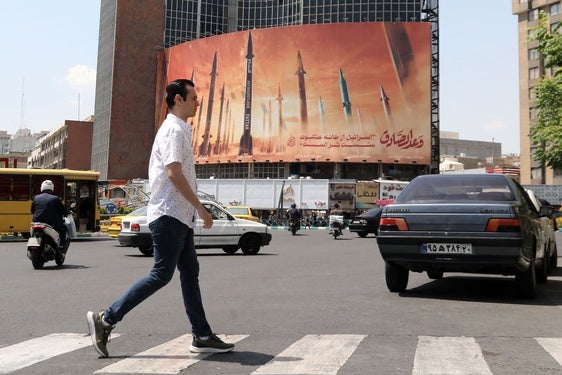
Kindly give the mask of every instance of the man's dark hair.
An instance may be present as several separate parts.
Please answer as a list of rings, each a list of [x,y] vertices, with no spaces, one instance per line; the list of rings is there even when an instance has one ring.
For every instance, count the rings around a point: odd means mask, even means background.
[[[187,95],[187,90],[186,86],[194,87],[193,81],[186,79],[178,79],[169,83],[166,89],[166,100],[167,106],[171,109],[175,105],[174,98],[178,94],[186,101]]]

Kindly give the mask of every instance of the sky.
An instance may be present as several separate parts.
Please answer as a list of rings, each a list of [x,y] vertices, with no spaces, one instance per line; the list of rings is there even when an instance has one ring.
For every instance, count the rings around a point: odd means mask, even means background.
[[[100,0],[28,0],[4,2],[0,16],[0,35],[3,54],[0,64],[0,129],[12,134],[21,128],[28,128],[33,132],[56,129],[67,120],[82,120],[94,114],[95,88],[99,26]],[[440,0],[439,8],[440,18],[440,130],[458,132],[460,139],[501,142],[503,153],[519,153],[519,110],[517,17],[511,13],[511,0],[495,0],[487,2],[485,8],[477,10],[472,0]]]

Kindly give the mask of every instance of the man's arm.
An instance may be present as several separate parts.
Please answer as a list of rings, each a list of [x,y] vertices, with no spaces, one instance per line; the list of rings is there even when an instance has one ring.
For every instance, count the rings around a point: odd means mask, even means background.
[[[189,184],[182,171],[180,162],[173,162],[167,166],[167,176],[175,187],[188,202],[194,206],[198,213],[200,218],[204,221],[203,227],[207,229],[211,228],[213,224],[213,220],[210,214],[201,203]]]

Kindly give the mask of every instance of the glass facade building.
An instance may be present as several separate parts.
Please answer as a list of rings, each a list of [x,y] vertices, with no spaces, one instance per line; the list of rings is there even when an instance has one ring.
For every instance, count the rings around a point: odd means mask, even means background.
[[[117,111],[132,111],[121,104],[115,88],[122,86],[123,74],[114,68],[127,59],[138,58],[133,53],[120,53],[117,47],[123,35],[115,32],[122,19],[133,18],[143,7],[157,9],[153,17],[163,13],[162,19],[143,25],[147,32],[160,34],[161,41],[151,41],[152,47],[144,40],[143,53],[152,54],[152,62],[147,61],[143,67],[136,67],[138,75],[143,75],[152,82],[161,66],[157,60],[158,51],[189,41],[239,31],[300,25],[317,24],[371,22],[430,22],[432,31],[431,76],[431,126],[432,165],[390,165],[379,163],[310,163],[289,162],[214,164],[197,165],[198,176],[202,178],[214,176],[218,178],[286,178],[292,175],[309,176],[316,178],[341,178],[370,179],[382,176],[392,176],[398,179],[410,179],[416,175],[438,171],[439,161],[439,94],[438,45],[438,0],[164,0],[146,0],[140,5],[136,0],[102,0],[101,5],[99,53],[92,159],[92,168],[102,172],[102,179],[144,178],[147,173],[146,168],[142,173],[142,165],[148,166],[149,143],[147,128],[157,129],[159,120],[146,115],[127,119],[118,116]],[[130,129],[132,121],[146,132],[142,137],[129,137],[127,148],[131,150],[146,150],[136,155],[138,168],[129,167],[128,171],[116,169],[115,164],[131,159],[132,155],[120,149],[113,140],[115,133],[124,132]],[[154,85],[136,94],[155,101]],[[137,40],[128,39],[127,48],[132,51]],[[120,33],[126,32],[122,27]]]

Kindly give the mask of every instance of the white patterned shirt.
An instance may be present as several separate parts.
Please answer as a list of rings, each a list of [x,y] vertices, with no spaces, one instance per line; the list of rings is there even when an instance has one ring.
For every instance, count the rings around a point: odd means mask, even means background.
[[[194,193],[197,191],[193,151],[191,144],[192,140],[192,129],[186,122],[173,114],[169,113],[158,131],[154,141],[149,164],[149,180],[151,191],[147,212],[147,218],[148,224],[162,216],[167,215],[175,218],[190,227],[195,228],[197,213],[194,207],[185,199],[168,178],[167,171],[167,166],[174,162],[180,162],[183,173]]]

